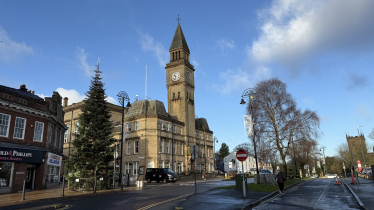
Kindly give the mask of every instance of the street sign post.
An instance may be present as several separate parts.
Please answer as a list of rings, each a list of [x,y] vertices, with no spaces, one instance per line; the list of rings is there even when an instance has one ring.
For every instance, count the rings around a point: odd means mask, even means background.
[[[243,196],[246,197],[246,192],[245,179],[244,170],[243,161],[245,161],[246,160],[248,156],[245,150],[244,150],[241,149],[236,152],[236,158],[240,161],[242,162],[242,166],[243,180]]]

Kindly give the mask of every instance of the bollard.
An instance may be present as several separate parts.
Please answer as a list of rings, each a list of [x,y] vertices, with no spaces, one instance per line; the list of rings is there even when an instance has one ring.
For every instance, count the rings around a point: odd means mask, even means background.
[[[22,201],[25,200],[25,191],[26,179],[24,179],[24,182],[22,196],[22,200],[21,198]]]
[[[63,180],[62,191],[62,196],[64,196],[64,192],[65,180],[63,176]]]

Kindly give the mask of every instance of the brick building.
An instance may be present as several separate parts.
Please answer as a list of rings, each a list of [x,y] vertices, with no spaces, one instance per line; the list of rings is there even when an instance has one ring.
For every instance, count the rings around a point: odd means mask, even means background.
[[[27,90],[25,85],[21,85],[19,89],[4,86],[0,85],[0,193],[17,192],[22,190],[24,178],[26,181],[26,189],[41,189],[50,187],[57,184],[60,179],[60,171],[62,160],[62,146],[63,134],[66,128],[63,122],[64,113],[62,110],[61,97],[58,92],[53,92],[52,97],[41,98],[33,93],[34,91]]]

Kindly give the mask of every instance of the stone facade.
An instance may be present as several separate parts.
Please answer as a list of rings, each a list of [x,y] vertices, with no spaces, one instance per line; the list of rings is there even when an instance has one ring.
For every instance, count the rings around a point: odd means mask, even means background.
[[[143,167],[144,171],[148,168],[168,167],[178,173],[186,172],[187,175],[192,171],[207,173],[214,171],[213,146],[213,132],[210,130],[206,119],[202,118],[195,119],[194,87],[194,74],[195,70],[189,61],[189,56],[190,52],[181,28],[178,23],[170,49],[170,63],[166,64],[166,85],[168,93],[168,110],[167,112],[162,101],[146,99],[142,100],[136,100],[132,103],[130,108],[125,108],[124,125],[124,136],[122,156],[123,156],[122,171],[124,174],[139,175],[139,167]],[[68,156],[71,151],[72,147],[70,139],[73,139],[74,125],[77,120],[80,113],[80,107],[82,102],[67,106],[67,100],[64,104],[64,110],[65,114],[64,119],[65,124],[69,126],[69,131],[67,131],[64,146],[64,155]],[[121,127],[122,108],[111,103],[109,107],[112,115],[111,120],[114,125],[113,135],[120,143],[121,135]],[[196,161],[191,160],[190,146],[196,144],[199,148],[199,157]],[[116,171],[119,173],[120,154],[116,161]],[[117,148],[120,152],[121,144],[117,144]],[[179,74],[177,79],[172,75]],[[144,175],[139,176],[142,180]]]
[[[353,152],[353,154],[355,161],[360,160],[361,162],[362,167],[365,167],[365,163],[366,161],[366,167],[370,167],[370,165],[374,165],[374,153],[369,153],[367,149],[365,136],[362,134],[358,135],[360,136],[350,136],[346,135],[347,142],[349,147],[349,150]],[[365,161],[364,160],[365,157]]]

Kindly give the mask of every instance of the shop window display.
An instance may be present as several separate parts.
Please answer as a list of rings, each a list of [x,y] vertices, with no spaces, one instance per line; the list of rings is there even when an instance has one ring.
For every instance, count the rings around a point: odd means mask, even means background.
[[[0,162],[0,187],[9,187],[10,181],[11,176],[12,164],[11,162]]]

